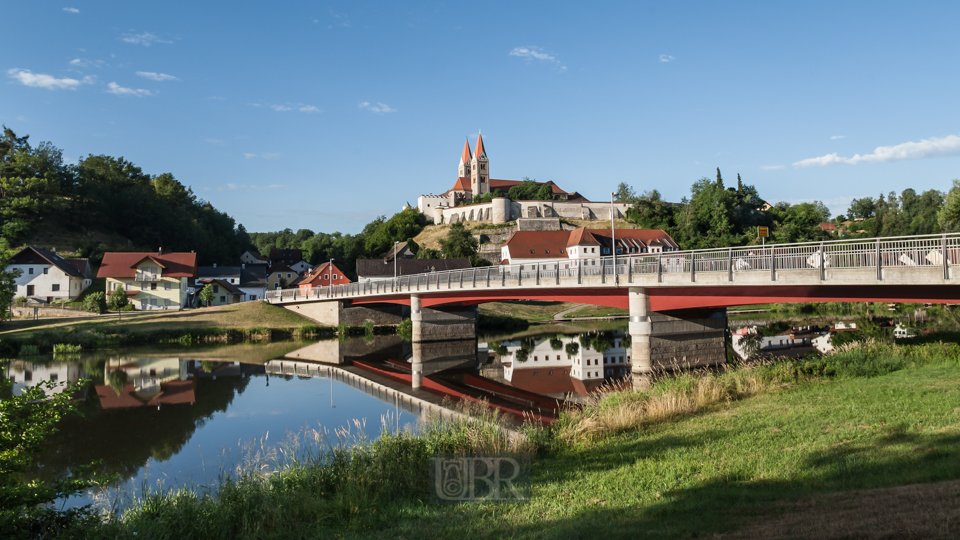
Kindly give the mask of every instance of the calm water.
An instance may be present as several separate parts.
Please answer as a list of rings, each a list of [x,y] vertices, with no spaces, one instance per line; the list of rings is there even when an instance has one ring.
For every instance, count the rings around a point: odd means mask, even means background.
[[[74,466],[100,460],[102,472],[118,475],[119,481],[100,501],[126,503],[144,487],[215,486],[220,475],[251,464],[275,465],[278,448],[288,448],[298,439],[300,450],[315,448],[314,430],[327,434],[326,442],[337,444],[336,430],[348,429],[351,435],[375,439],[383,430],[414,429],[421,410],[414,402],[441,403],[444,397],[457,401],[483,400],[502,410],[504,421],[518,420],[525,414],[537,414],[545,423],[555,419],[563,402],[579,402],[605,384],[621,379],[630,372],[630,341],[623,322],[588,325],[567,324],[536,327],[520,334],[484,337],[479,340],[425,344],[417,351],[424,360],[425,387],[413,391],[410,381],[412,345],[392,336],[344,341],[296,342],[202,348],[153,348],[57,358],[34,358],[12,362],[2,368],[2,376],[14,382],[14,393],[43,380],[74,381],[89,379],[93,382],[75,397],[84,416],[65,419],[39,459],[36,475],[48,479],[62,477]],[[68,506],[93,502],[93,493],[67,500]]]

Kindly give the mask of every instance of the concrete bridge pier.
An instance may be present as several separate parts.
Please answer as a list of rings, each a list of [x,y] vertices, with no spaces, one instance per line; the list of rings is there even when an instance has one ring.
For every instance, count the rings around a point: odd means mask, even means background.
[[[642,287],[630,287],[628,299],[629,303],[629,326],[628,330],[631,337],[632,371],[632,379],[634,388],[638,390],[648,390],[652,383],[652,374],[653,368],[652,363],[651,344],[652,328],[650,300],[647,289]]]
[[[447,368],[449,363],[440,360],[448,357],[456,359],[455,365],[461,363],[461,354],[454,354],[448,349],[452,347],[458,350],[468,343],[475,361],[478,311],[477,306],[445,306],[441,309],[433,308],[424,308],[420,294],[410,294],[410,316],[412,324],[412,356],[411,360],[412,384],[414,389],[421,388],[424,374],[424,363],[429,361],[431,374],[442,364]]]

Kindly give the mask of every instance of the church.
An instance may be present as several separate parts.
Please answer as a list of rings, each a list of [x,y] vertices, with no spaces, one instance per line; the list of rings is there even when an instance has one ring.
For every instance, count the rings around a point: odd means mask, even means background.
[[[471,152],[469,140],[465,141],[459,161],[457,178],[451,188],[439,195],[423,195],[418,198],[418,209],[430,217],[434,208],[446,208],[469,204],[475,197],[498,191],[507,197],[511,187],[521,184],[522,180],[491,179],[490,174],[490,163],[483,140],[482,134],[478,134],[475,149]],[[534,182],[539,186],[550,185],[553,195],[553,200],[564,201],[586,201],[586,198],[576,192],[567,192],[551,181],[546,182]]]

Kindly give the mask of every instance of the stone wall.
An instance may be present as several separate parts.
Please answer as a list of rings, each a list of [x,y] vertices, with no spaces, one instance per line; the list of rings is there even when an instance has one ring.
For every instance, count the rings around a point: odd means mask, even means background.
[[[368,320],[376,326],[387,326],[399,324],[404,317],[409,317],[409,308],[405,306],[392,304],[383,304],[375,306],[351,306],[349,301],[330,300],[332,301],[308,302],[297,304],[285,304],[281,306],[290,311],[315,322],[320,325],[334,327],[344,324],[352,326],[363,326]]]
[[[455,340],[475,339],[477,335],[477,318],[478,310],[476,306],[463,307],[446,306],[439,308],[422,308],[420,313],[419,322],[414,316],[412,341],[417,342]]]
[[[517,220],[518,231],[557,231],[561,230],[560,218],[521,218]]]
[[[671,371],[681,369],[722,365],[726,362],[726,344],[725,335],[727,324],[726,309],[717,310],[680,310],[668,312],[651,312],[652,331],[651,340],[651,358],[654,369]]]
[[[83,317],[96,315],[97,314],[85,311],[45,307],[37,307],[37,315],[41,317]],[[30,306],[24,307],[14,306],[11,311],[13,317],[34,317],[34,306]]]

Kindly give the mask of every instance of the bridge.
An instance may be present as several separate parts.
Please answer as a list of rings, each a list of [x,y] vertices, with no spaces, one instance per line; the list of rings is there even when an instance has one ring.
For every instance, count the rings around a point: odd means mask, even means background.
[[[634,380],[648,380],[655,363],[693,364],[684,352],[717,359],[716,345],[706,345],[703,339],[717,341],[717,310],[732,306],[765,303],[823,302],[887,302],[960,303],[960,287],[955,286],[957,266],[960,262],[960,233],[937,235],[859,239],[610,256],[593,259],[562,259],[401,276],[395,279],[298,290],[269,291],[266,300],[325,324],[356,324],[359,319],[382,323],[397,322],[407,312],[398,307],[407,305],[413,324],[413,342],[465,337],[471,324],[469,307],[488,302],[515,299],[566,301],[629,309]],[[651,348],[657,325],[664,331],[699,335],[689,350],[676,346],[677,339]]]

